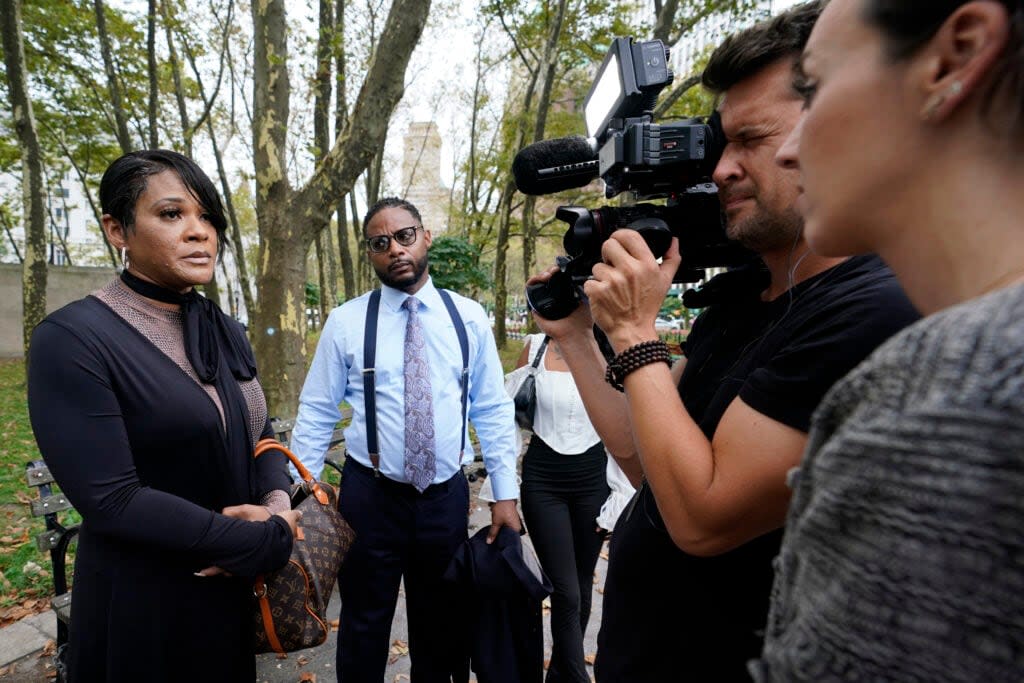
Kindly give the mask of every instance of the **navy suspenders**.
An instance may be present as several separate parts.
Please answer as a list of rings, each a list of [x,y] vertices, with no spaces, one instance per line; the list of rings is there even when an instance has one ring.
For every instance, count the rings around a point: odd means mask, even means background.
[[[375,354],[381,290],[377,289],[371,293],[368,305],[364,335],[363,374],[365,417],[367,437],[367,450],[375,475],[379,476],[379,468],[380,458],[375,399]],[[469,351],[468,340],[463,322],[452,299],[445,289],[437,289],[453,322],[459,341],[462,357],[461,383],[462,437],[459,458],[460,468],[465,449],[468,389],[469,377],[468,373]]]

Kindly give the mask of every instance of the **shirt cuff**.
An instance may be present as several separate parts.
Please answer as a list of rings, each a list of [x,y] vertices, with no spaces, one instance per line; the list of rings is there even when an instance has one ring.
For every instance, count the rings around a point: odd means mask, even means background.
[[[512,473],[493,474],[489,472],[488,477],[491,481],[493,496],[496,501],[507,500],[514,500],[519,498],[519,486],[516,480],[516,475]]]

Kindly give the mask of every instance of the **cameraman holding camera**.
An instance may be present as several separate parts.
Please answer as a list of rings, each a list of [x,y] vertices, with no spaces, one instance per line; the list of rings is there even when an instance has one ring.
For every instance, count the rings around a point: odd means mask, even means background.
[[[796,171],[775,166],[774,157],[800,116],[801,102],[791,87],[791,72],[821,8],[811,1],[728,38],[712,55],[702,80],[717,95],[726,145],[713,174],[731,237],[758,254],[771,279],[766,282],[734,271],[719,277],[734,284],[700,315],[683,347],[685,358],[670,369],[668,352],[653,324],[681,260],[676,237],[660,263],[636,230],[618,229],[602,244],[602,259],[583,288],[590,302],[560,321],[538,318],[538,324],[561,347],[590,416],[605,445],[640,488],[612,535],[595,672],[599,683],[748,680],[746,662],[760,652],[776,555],[790,495],[785,474],[800,462],[812,412],[828,388],[888,337],[918,317],[888,269],[874,256],[830,260],[808,251],[796,205],[800,191]],[[590,330],[594,322],[606,333],[617,355],[607,364]],[[653,644],[671,648],[671,655],[651,656]],[[548,281],[557,268],[531,279],[532,284]]]

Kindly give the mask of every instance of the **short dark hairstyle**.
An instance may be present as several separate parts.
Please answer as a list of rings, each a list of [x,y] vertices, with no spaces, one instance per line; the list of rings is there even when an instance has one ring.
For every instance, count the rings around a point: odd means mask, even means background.
[[[170,170],[175,172],[185,186],[208,215],[217,232],[219,240],[223,245],[227,224],[221,199],[210,179],[195,162],[178,152],[159,149],[155,150],[143,150],[127,153],[111,163],[104,173],[100,183],[99,196],[103,213],[108,214],[118,221],[126,231],[133,232],[135,223],[135,209],[140,196],[146,189],[149,177]]]
[[[740,82],[744,81],[783,58],[791,58],[795,61],[801,54],[824,4],[823,0],[813,0],[793,7],[770,19],[765,20],[729,36],[713,52],[701,78],[703,85],[714,94],[720,95]]]
[[[376,214],[385,209],[392,208],[398,208],[403,209],[409,212],[421,226],[423,222],[420,214],[416,207],[410,202],[404,199],[396,197],[386,197],[380,199],[372,205],[367,212],[363,221],[363,234],[366,235],[368,223]]]
[[[928,42],[953,12],[970,0],[863,0],[863,18],[868,24],[876,27],[883,33],[889,57],[894,61],[899,61],[910,57]],[[999,0],[1007,9],[1011,23],[1008,44],[1003,56],[991,71],[995,76],[984,96],[983,112],[990,111],[995,99],[1002,94],[1013,109],[1013,126],[1016,131],[1024,130],[1024,3],[1019,0]]]

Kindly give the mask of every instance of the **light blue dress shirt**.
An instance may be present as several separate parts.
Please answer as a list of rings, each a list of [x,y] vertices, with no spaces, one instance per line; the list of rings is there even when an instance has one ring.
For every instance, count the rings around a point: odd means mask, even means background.
[[[316,478],[321,474],[330,437],[340,417],[339,405],[345,400],[353,409],[352,423],[345,430],[346,456],[371,468],[367,447],[363,376],[363,342],[369,293],[333,309],[324,327],[300,397],[300,405],[292,434],[291,449]],[[504,388],[504,375],[490,326],[482,306],[453,292],[452,298],[465,325],[469,346],[468,418],[474,425],[496,500],[518,499],[514,407]],[[427,346],[435,426],[436,484],[447,480],[474,458],[468,435],[462,463],[458,462],[462,433],[461,390],[462,353],[453,322],[430,278],[415,295],[421,302],[419,314]],[[404,392],[403,351],[407,313],[401,306],[409,294],[383,285],[379,315],[376,358],[376,403],[381,475],[407,484],[404,472]]]

